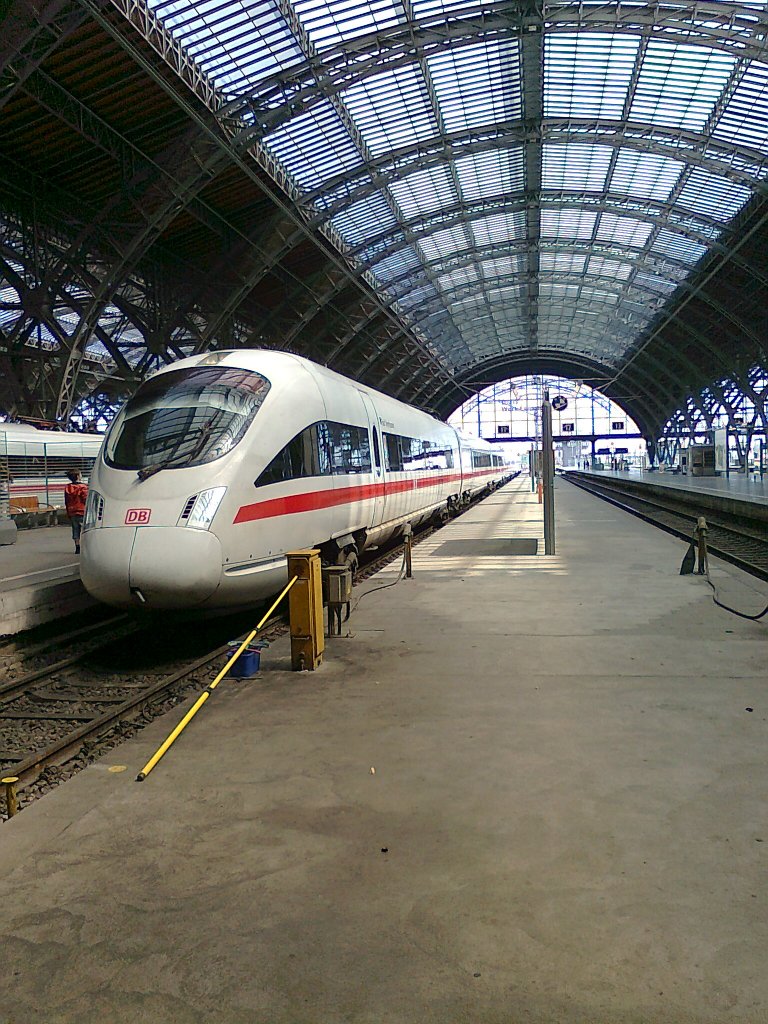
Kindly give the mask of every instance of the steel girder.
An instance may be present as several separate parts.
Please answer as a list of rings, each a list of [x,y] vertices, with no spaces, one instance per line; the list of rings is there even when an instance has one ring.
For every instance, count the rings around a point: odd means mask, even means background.
[[[313,239],[328,260],[344,270],[362,293],[379,301],[356,276],[339,256],[314,236],[297,211],[289,206],[262,178],[245,158],[249,143],[241,146],[210,128],[207,117],[203,118],[199,110],[148,61],[122,29],[103,15],[96,0],[80,0],[98,22],[123,48],[175,101],[187,114],[192,122],[204,128],[210,141],[256,185],[258,189],[286,214],[302,232],[305,238]],[[144,6],[141,0],[112,0],[113,4],[131,23],[160,56],[175,67],[181,67],[180,77],[213,114],[218,114],[221,104],[219,98],[186,56],[182,48],[160,22]],[[408,336],[414,352],[425,351],[421,340],[409,332],[388,310],[384,310],[385,316],[389,317],[395,330]],[[447,372],[429,352],[429,359],[434,359],[435,371],[440,376]]]
[[[423,400],[437,410],[439,415],[447,416],[467,398],[467,391],[473,392],[489,384],[501,381],[523,373],[550,373],[583,380],[617,402],[631,415],[646,438],[651,438],[664,420],[655,418],[662,415],[662,407],[655,403],[656,413],[636,406],[635,397],[630,393],[623,395],[610,385],[610,371],[595,361],[577,356],[569,357],[557,352],[541,350],[532,358],[525,350],[490,359],[456,378],[453,387],[436,385]]]
[[[454,161],[466,156],[526,146],[530,143],[561,145],[585,142],[660,156],[702,169],[740,185],[765,190],[764,177],[768,159],[761,151],[720,141],[689,129],[673,129],[629,119],[623,120],[583,118],[556,119],[543,117],[541,123],[529,125],[518,119],[498,122],[492,126],[438,136],[393,151],[366,164],[361,170],[328,179],[320,190],[303,193],[299,201],[308,212],[311,226],[318,226],[346,208],[413,172],[425,170],[445,163],[446,148]],[[328,202],[324,197],[329,195],[338,197]]]
[[[3,20],[3,35],[0,41],[0,112],[24,82],[61,43],[81,27],[87,20],[87,15],[74,0],[50,0],[46,2],[36,3],[31,0],[9,0],[7,12]]]
[[[458,11],[447,21],[443,15],[414,20],[347,41],[343,47],[329,47],[319,56],[313,53],[307,60],[265,80],[259,87],[222,106],[221,116],[235,122],[248,119],[248,145],[279,127],[299,109],[306,110],[322,100],[336,96],[363,80],[414,62],[414,52],[424,59],[432,53],[475,43],[478,39],[520,39],[532,25],[540,29],[546,25],[547,33],[623,33],[678,43],[684,38],[686,45],[699,45],[756,60],[765,60],[766,46],[763,34],[768,23],[764,11],[746,5],[690,2],[678,4],[652,3],[632,5],[602,4],[591,8],[582,4],[523,4],[506,0],[500,3]]]
[[[441,210],[436,214],[407,223],[407,230],[412,238],[404,238],[399,230],[382,232],[349,252],[351,258],[358,259],[362,268],[369,270],[384,259],[412,243],[448,228],[481,220],[492,214],[526,213],[528,203],[536,201],[536,194],[518,197],[464,202]],[[569,209],[581,212],[608,213],[641,221],[658,228],[666,228],[715,251],[727,254],[733,250],[713,238],[715,225],[706,226],[692,217],[686,218],[687,224],[668,220],[661,203],[648,203],[645,207],[634,197],[601,196],[593,194],[582,200],[565,195],[557,200],[542,196],[542,210],[558,210]],[[360,254],[373,247],[379,247],[374,255],[363,261]]]

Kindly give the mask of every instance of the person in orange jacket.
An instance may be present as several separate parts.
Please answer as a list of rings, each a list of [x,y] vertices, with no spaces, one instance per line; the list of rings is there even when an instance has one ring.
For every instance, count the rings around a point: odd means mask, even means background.
[[[75,544],[75,553],[80,554],[80,538],[88,491],[87,485],[83,482],[79,470],[70,470],[66,474],[70,482],[64,489],[64,494],[66,511],[71,523],[73,540]]]

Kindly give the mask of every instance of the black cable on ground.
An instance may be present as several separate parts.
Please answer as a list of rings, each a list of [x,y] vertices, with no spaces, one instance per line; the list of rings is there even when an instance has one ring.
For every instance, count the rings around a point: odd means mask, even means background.
[[[713,600],[715,605],[728,612],[749,621],[759,621],[768,614],[768,605],[760,612],[756,614],[749,614],[733,608],[721,601],[718,596],[718,590],[715,584],[711,581],[709,566],[709,556],[708,549],[704,546],[704,574],[707,583],[713,591]],[[692,541],[691,550],[694,546]]]
[[[406,566],[406,554],[404,549],[403,554],[403,558],[397,578],[393,581],[372,588],[362,593],[357,599],[350,612],[350,615],[355,612],[359,604],[364,597],[375,592],[391,587],[399,583],[403,578]]]
[[[758,621],[768,614],[768,605],[760,612],[754,615],[742,612],[727,605],[718,598],[718,593],[717,588],[710,578],[708,556],[705,563],[706,568],[705,575],[706,581],[713,591],[713,602],[719,607],[741,618],[751,621]]]

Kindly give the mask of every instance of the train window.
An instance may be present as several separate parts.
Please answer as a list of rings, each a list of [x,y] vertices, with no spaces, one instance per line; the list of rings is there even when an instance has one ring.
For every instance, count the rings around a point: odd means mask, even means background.
[[[425,463],[423,442],[419,439],[404,437],[400,437],[404,468],[408,470],[415,470],[424,468]]]
[[[491,457],[490,453],[474,451],[472,453],[472,462],[473,468],[485,468],[491,466]]]
[[[403,470],[403,462],[399,436],[385,432],[383,436],[385,448],[385,458],[387,470],[391,472],[399,472]]]
[[[193,368],[159,374],[144,383],[118,414],[105,440],[104,455],[107,463],[115,468],[150,470],[201,465],[224,456],[239,442],[268,393],[270,385],[266,378],[254,372],[228,367],[197,366]]]
[[[321,472],[335,475],[354,474],[371,472],[371,459],[369,433],[367,428],[331,422],[317,424],[317,435]]]
[[[432,442],[429,447],[427,469],[441,470],[448,469],[453,467],[453,451],[449,448],[445,448],[436,442]]]
[[[318,475],[319,469],[315,441],[315,434],[314,427],[305,429],[288,443],[268,465],[255,482],[255,487],[309,476]]]
[[[374,463],[377,469],[381,469],[381,459],[379,437],[378,430],[374,425],[373,432],[373,441]]]

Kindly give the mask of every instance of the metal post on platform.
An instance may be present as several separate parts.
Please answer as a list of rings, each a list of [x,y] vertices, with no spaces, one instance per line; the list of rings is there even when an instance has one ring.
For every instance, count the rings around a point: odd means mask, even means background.
[[[412,563],[412,527],[409,522],[404,528],[404,548],[405,570],[405,578],[409,579],[413,578]]]
[[[544,541],[546,555],[555,555],[554,477],[554,457],[552,427],[552,409],[548,392],[545,392],[542,407],[542,471],[543,493]]]
[[[16,785],[19,781],[19,778],[14,776],[5,777],[1,780],[5,790],[7,816],[9,818],[15,816],[18,812],[18,801],[16,789]]]

